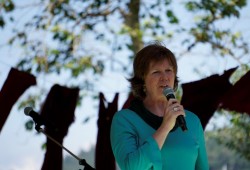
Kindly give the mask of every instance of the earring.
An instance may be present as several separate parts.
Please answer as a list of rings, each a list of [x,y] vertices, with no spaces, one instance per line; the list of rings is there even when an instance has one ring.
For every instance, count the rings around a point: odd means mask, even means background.
[[[146,93],[147,89],[146,91],[146,87],[147,86],[143,85],[143,92]]]

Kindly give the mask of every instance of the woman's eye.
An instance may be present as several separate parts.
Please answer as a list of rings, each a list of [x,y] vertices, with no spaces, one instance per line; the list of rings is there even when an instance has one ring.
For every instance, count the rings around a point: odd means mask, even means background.
[[[170,69],[168,69],[164,71],[168,72],[172,72],[174,70]]]
[[[153,74],[155,74],[159,73],[159,71],[154,71]]]

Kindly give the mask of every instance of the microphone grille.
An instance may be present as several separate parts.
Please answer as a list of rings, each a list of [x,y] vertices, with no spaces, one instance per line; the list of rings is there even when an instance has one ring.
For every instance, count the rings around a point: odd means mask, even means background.
[[[164,87],[163,93],[166,97],[167,96],[171,94],[174,94],[174,90],[172,88],[168,87],[166,87],[165,89]]]
[[[29,115],[30,113],[33,109],[30,107],[26,107],[24,110],[25,115]]]

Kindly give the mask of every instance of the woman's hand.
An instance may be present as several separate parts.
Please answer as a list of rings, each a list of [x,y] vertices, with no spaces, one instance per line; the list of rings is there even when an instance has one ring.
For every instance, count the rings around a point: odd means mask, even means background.
[[[175,125],[176,121],[176,118],[180,115],[186,116],[185,115],[184,109],[183,107],[179,102],[177,99],[169,99],[164,115],[163,120],[162,126],[163,125],[164,127],[165,125],[168,130],[168,131],[172,130]]]

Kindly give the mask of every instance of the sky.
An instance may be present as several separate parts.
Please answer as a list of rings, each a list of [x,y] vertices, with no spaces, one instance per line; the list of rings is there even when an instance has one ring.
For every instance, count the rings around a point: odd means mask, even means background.
[[[0,134],[0,170],[39,170],[43,162],[45,151],[41,150],[42,144],[46,141],[46,137],[42,134],[38,135],[36,131],[29,132],[25,130],[24,122],[31,119],[24,114],[23,110],[18,110],[16,105],[14,105],[4,126]],[[88,150],[91,146],[95,145],[97,133],[97,125],[96,123],[98,111],[98,101],[93,101],[89,96],[82,101],[82,107],[76,108],[75,115],[76,116],[75,121],[69,128],[68,134],[64,140],[63,145],[73,153],[77,155],[82,150]],[[205,77],[215,73],[221,74],[226,69],[234,67],[238,65],[233,59],[202,57],[204,51],[201,48],[198,55],[194,55],[180,58],[178,61],[179,70],[178,75],[182,83],[194,81],[200,79],[200,76],[194,73],[193,68],[199,66]],[[126,99],[129,89],[129,85],[124,76],[120,73],[106,72],[99,81],[101,85],[98,89],[103,92],[108,101],[112,101],[116,91],[119,92],[119,109]],[[0,90],[7,77],[10,68],[15,66],[20,51],[11,49],[5,46],[1,46],[7,41],[9,31],[0,32]],[[56,83],[60,84],[61,80],[54,77],[40,77],[36,80],[38,81],[38,86],[42,86],[46,83],[46,86],[51,86]],[[246,10],[245,8],[243,21],[239,21],[237,26],[242,26],[243,30],[249,28],[250,25],[245,23],[245,18],[249,17],[248,13],[246,12],[250,10],[249,4]],[[214,122],[219,123],[224,120],[222,118],[214,120],[211,120],[209,127],[211,128]],[[34,90],[38,87],[31,87],[19,98],[19,102],[30,90]],[[89,116],[92,117],[87,124],[83,124],[83,119]],[[65,150],[63,153],[64,156],[69,155]]]

